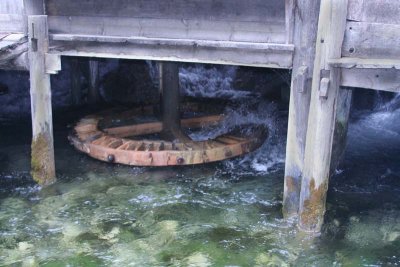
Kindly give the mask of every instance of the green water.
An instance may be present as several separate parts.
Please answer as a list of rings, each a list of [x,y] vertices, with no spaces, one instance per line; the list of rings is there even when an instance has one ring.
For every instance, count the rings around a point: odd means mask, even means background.
[[[110,165],[93,160],[75,151],[66,141],[67,130],[65,122],[55,125],[56,158],[58,183],[42,190],[30,182],[29,171],[29,121],[1,121],[0,164],[0,266],[396,266],[400,264],[400,157],[398,128],[392,129],[395,135],[378,135],[369,124],[356,121],[350,130],[350,151],[340,172],[332,178],[328,198],[326,221],[322,234],[314,237],[299,232],[293,222],[283,220],[281,214],[283,182],[284,135],[247,157],[209,165],[179,168],[138,168]],[[389,141],[392,146],[386,149]]]

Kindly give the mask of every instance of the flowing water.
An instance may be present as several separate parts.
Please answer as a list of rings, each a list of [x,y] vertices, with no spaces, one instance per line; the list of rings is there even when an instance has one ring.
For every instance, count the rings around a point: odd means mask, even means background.
[[[313,237],[300,233],[293,222],[283,220],[281,214],[285,144],[286,114],[277,105],[243,93],[238,96],[229,91],[229,80],[218,78],[220,74],[204,69],[208,81],[203,84],[207,90],[204,95],[211,94],[210,85],[230,98],[245,98],[238,104],[225,110],[227,118],[220,128],[206,130],[193,134],[192,138],[211,137],[237,124],[249,122],[266,124],[271,129],[269,138],[261,148],[247,156],[218,163],[192,167],[144,168],[111,165],[97,161],[75,151],[66,140],[69,129],[66,125],[78,117],[64,112],[55,114],[55,147],[58,182],[50,187],[42,189],[31,182],[29,173],[30,123],[28,119],[11,120],[3,118],[0,123],[0,266],[396,266],[400,264],[400,123],[399,97],[373,111],[357,114],[353,117],[349,131],[349,144],[344,162],[330,182],[326,220],[321,236]],[[189,95],[193,93],[190,83],[200,83],[197,71],[181,70],[182,86]]]

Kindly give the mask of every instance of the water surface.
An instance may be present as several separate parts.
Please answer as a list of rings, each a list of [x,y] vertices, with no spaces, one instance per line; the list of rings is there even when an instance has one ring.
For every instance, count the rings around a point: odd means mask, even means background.
[[[55,114],[55,144],[58,182],[44,190],[31,183],[29,174],[30,119],[0,120],[0,265],[5,266],[396,266],[400,264],[400,144],[400,111],[395,102],[376,111],[359,114],[353,118],[349,131],[349,144],[345,159],[330,183],[326,219],[322,234],[318,237],[311,237],[298,232],[294,222],[283,220],[280,212],[282,200],[286,117],[274,104],[264,102],[242,106],[238,109],[227,109],[228,118],[222,128],[250,121],[267,124],[271,129],[271,136],[261,149],[245,157],[202,166],[161,168],[142,168],[111,165],[93,160],[75,151],[66,140],[69,128],[65,126],[73,121],[74,115]],[[199,135],[215,135],[221,130],[205,131]]]

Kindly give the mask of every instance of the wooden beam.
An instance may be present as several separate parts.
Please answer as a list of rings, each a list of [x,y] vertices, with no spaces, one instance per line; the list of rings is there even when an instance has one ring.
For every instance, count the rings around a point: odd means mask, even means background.
[[[50,52],[64,56],[76,56],[110,58],[139,59],[149,60],[220,64],[280,68],[292,68],[292,54],[294,50],[294,46],[290,44],[253,43],[243,42],[219,41],[196,40],[184,39],[171,39],[145,38],[133,37],[129,38],[123,37],[99,36],[69,35],[52,34],[51,38],[50,47]]]
[[[295,3],[294,8],[294,44],[296,48],[294,56],[290,97],[289,116],[286,153],[285,172],[285,179],[283,203],[283,210],[284,216],[289,217],[297,215],[299,204],[301,181],[301,175],[303,167],[305,146],[311,89],[311,83],[315,53],[316,36],[318,21],[318,16],[320,5],[320,1],[314,1],[302,0]]]
[[[264,22],[244,21],[246,22],[223,20],[219,21],[207,20],[186,19],[183,21],[175,17],[163,19],[154,18],[120,17],[116,16],[106,17],[99,17],[87,16],[83,17],[74,15],[76,16],[49,16],[50,32],[61,34],[117,36],[121,37],[132,36],[147,38],[160,38],[183,39],[226,41],[269,43],[285,43],[285,23],[284,18],[274,21]]]
[[[69,16],[109,17],[122,17],[155,18],[159,19],[172,18],[178,18],[183,24],[186,20],[193,19],[215,21],[254,21],[267,23],[268,22],[275,21],[279,18],[284,18],[284,1],[280,0],[249,0],[245,1],[241,0],[231,0],[227,1],[215,0],[163,0],[165,1],[153,0],[130,1],[122,0],[87,0],[83,1],[77,0],[45,0],[48,15]]]
[[[358,22],[348,22],[346,28],[345,37],[342,50],[342,56],[344,57],[382,59],[400,59],[400,46],[398,45],[400,42],[400,24],[386,24],[380,23]]]
[[[286,44],[291,44],[293,43],[293,39],[295,22],[295,13],[294,15],[295,9],[295,5],[294,0],[285,0],[285,22],[286,40]]]
[[[24,32],[27,33],[28,33],[28,17],[34,15],[45,15],[45,11],[44,0],[23,0],[24,14],[24,24],[25,24],[24,28]]]
[[[301,188],[299,214],[299,228],[304,231],[311,232],[320,232],[325,211],[325,203],[330,171],[333,139],[336,120],[338,98],[340,83],[340,70],[329,65],[329,59],[341,58],[341,49],[346,25],[347,9],[347,0],[340,0],[334,1],[326,0],[322,0],[321,3],[314,69],[308,125],[303,173]],[[329,79],[329,86],[326,97],[320,97],[320,83],[322,79]]]
[[[55,170],[53,135],[52,110],[51,103],[51,93],[50,76],[46,73],[45,58],[48,48],[48,37],[47,16],[29,16],[29,47],[30,69],[30,84],[32,124],[33,139],[32,142],[32,156],[31,160],[32,174],[33,179],[42,185],[48,185],[56,181]]]
[[[348,68],[355,68],[376,69],[395,69],[400,70],[400,58],[398,59],[383,59],[365,58],[367,59],[359,58],[346,57],[338,59],[333,59],[329,60],[329,64],[333,66],[333,67]]]
[[[341,85],[344,86],[361,88],[379,90],[400,93],[400,70],[394,69],[363,69],[351,68],[349,69],[345,68],[341,68],[342,78]]]
[[[355,21],[361,21],[375,23],[400,24],[400,19],[399,15],[400,11],[400,1],[386,0],[373,1],[369,0],[349,0],[348,20]]]

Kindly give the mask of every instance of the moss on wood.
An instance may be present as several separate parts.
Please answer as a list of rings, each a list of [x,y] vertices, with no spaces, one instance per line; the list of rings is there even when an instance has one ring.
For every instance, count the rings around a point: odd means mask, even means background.
[[[32,140],[31,151],[32,149],[31,158],[31,174],[34,180],[41,185],[48,185],[53,183],[56,181],[55,177],[54,158],[53,160],[52,149],[53,149],[51,139],[47,134],[42,133]]]
[[[326,194],[328,188],[328,184],[327,179],[316,189],[314,177],[312,178],[309,184],[309,191],[308,198],[304,200],[303,207],[300,216],[300,228],[307,231],[319,231],[321,224],[322,226],[323,217],[325,212],[325,208]]]

